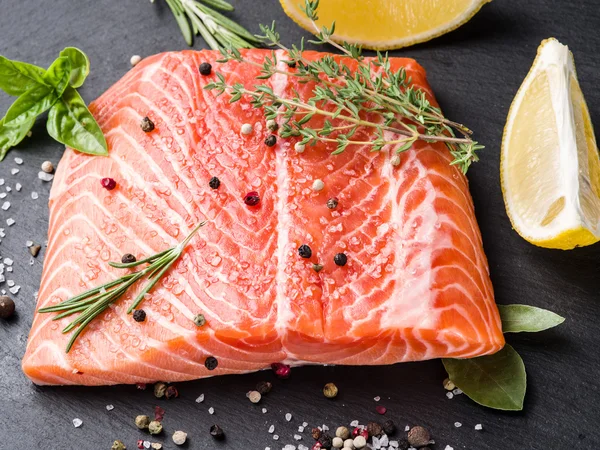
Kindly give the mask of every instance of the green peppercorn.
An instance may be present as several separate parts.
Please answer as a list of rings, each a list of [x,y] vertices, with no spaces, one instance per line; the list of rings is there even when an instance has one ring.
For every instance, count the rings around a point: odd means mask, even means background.
[[[115,440],[111,448],[111,450],[126,450],[127,448],[123,442],[119,440]]]
[[[166,384],[162,382],[159,382],[154,385],[154,394],[156,398],[163,398],[165,395],[167,388],[167,384]]]
[[[197,314],[193,319],[196,326],[201,327],[205,325],[206,324],[206,320],[204,315],[202,314]]]
[[[338,390],[337,386],[333,383],[329,383],[324,386],[323,391],[325,397],[330,398],[335,398],[338,394]]]
[[[150,435],[157,435],[161,433],[163,429],[161,422],[155,420],[150,422],[148,427]]]
[[[147,429],[151,423],[149,417],[146,415],[138,415],[135,419],[135,425],[140,429]]]

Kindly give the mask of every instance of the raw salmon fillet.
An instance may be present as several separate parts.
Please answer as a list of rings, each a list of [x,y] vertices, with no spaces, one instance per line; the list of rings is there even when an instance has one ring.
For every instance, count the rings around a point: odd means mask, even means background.
[[[219,54],[211,51],[185,51],[148,57],[90,106],[106,136],[111,156],[93,157],[67,149],[57,171],[50,197],[49,240],[37,308],[52,305],[126,273],[108,266],[127,252],[143,258],[176,245],[203,219],[210,221],[193,239],[178,262],[141,304],[148,318],[141,324],[125,313],[137,291],[129,292],[89,325],[68,354],[64,352],[69,336],[61,333],[69,318],[53,322],[54,314],[35,314],[23,365],[24,373],[37,384],[99,385],[189,380],[213,375],[243,373],[268,368],[272,363],[311,364],[377,365],[444,357],[464,358],[493,353],[505,344],[466,178],[449,162],[453,159],[444,145],[419,142],[403,155],[399,166],[390,165],[391,149],[373,153],[369,148],[350,147],[341,155],[330,155],[335,144],[309,147],[301,154],[294,152],[295,139],[280,139],[272,149],[263,143],[269,134],[262,111],[252,108],[247,98],[230,105],[228,95],[219,96],[202,88],[220,71],[230,84],[256,85],[259,68],[236,62],[216,64]],[[435,103],[422,67],[410,59],[391,59],[394,69],[403,68]],[[293,78],[278,74],[266,82],[280,95],[297,90],[302,97],[310,97],[311,86],[298,84]],[[258,191],[262,201],[255,207],[246,206],[242,198],[250,191]],[[147,115],[157,128],[148,134],[142,131],[139,121]],[[106,176],[115,179],[118,188],[108,192],[99,181]],[[262,64],[266,51],[246,51],[246,57]],[[203,61],[213,64],[213,74],[203,77],[197,68]],[[301,244],[310,245],[313,257],[303,260],[297,253]],[[348,255],[348,264],[340,268],[332,260],[339,251]],[[374,139],[372,128],[358,130],[356,140]],[[204,363],[209,355],[218,359],[217,370],[208,371]],[[197,328],[192,318],[202,312],[208,324]],[[315,179],[322,179],[326,187],[318,193],[311,188]],[[330,197],[337,197],[340,205],[332,211],[325,205]],[[254,125],[251,136],[239,133],[243,123]],[[218,190],[208,187],[213,175],[222,181]],[[321,272],[313,270],[313,262],[325,265]],[[306,53],[307,58],[320,58],[320,53]]]

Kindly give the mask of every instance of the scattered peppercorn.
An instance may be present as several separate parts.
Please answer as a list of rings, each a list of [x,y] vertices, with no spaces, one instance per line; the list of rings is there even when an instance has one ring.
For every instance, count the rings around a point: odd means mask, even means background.
[[[311,450],[320,450],[322,449],[322,445],[318,442],[316,442],[311,448]]]
[[[206,76],[210,75],[212,71],[212,67],[210,63],[204,62],[202,63],[201,63],[199,67],[199,71],[201,75]]]
[[[137,415],[135,419],[135,425],[140,429],[147,429],[151,423],[149,417],[146,415]]]
[[[362,436],[366,439],[368,439],[369,436],[368,431],[366,428],[362,427],[356,427],[352,432],[352,437],[355,438],[358,436]]]
[[[171,385],[169,386],[168,386],[165,392],[165,396],[167,400],[174,398],[176,398],[179,396],[178,391],[176,387],[172,385]]]
[[[325,186],[324,182],[322,180],[318,179],[314,180],[312,187],[313,190],[317,192],[323,190]]]
[[[241,127],[240,130],[241,134],[245,135],[249,135],[253,133],[253,127],[252,125],[248,123],[244,123]]]
[[[343,426],[341,426],[336,429],[336,436],[341,438],[344,440],[348,439],[350,436],[350,432],[347,427]]]
[[[154,385],[154,394],[156,398],[160,398],[164,397],[167,389],[167,385],[163,382],[159,382]]]
[[[266,138],[265,143],[268,147],[272,147],[276,145],[277,139],[278,138],[274,135],[272,134]]]
[[[387,408],[386,407],[381,405],[377,405],[375,409],[376,409],[377,413],[383,415],[387,412]]]
[[[0,296],[0,318],[4,319],[8,319],[14,315],[15,309],[15,303],[10,297],[6,296]]]
[[[132,67],[134,67],[141,62],[142,58],[140,55],[132,55],[130,59],[130,63]]]
[[[272,388],[272,384],[271,382],[261,381],[256,386],[256,391],[257,391],[262,395],[264,395],[270,392]]]
[[[29,249],[30,254],[34,257],[37,257],[38,254],[41,249],[41,246],[39,245],[32,245]]]
[[[339,201],[336,197],[332,197],[334,198],[330,198],[327,202],[327,205],[328,209],[332,210],[337,208],[339,203]]]
[[[150,422],[148,427],[150,435],[156,435],[161,433],[163,428],[161,422],[155,420]]]
[[[319,272],[322,270],[323,270],[324,266],[322,264],[316,263],[314,264],[313,265],[313,270],[318,273]]]
[[[333,383],[328,383],[324,386],[323,390],[323,394],[328,398],[335,398],[338,394],[338,390],[337,386]]]
[[[271,366],[272,370],[274,371],[276,376],[279,378],[285,379],[289,377],[291,373],[291,366],[280,363],[273,363]]]
[[[210,356],[206,358],[205,363],[204,363],[206,368],[211,371],[217,368],[218,364],[218,360],[214,357],[212,356]]]
[[[332,437],[326,434],[322,434],[318,440],[318,443],[320,443],[322,448],[325,449],[330,449],[332,446]]]
[[[400,165],[401,161],[401,160],[400,156],[396,155],[391,158],[390,162],[392,166],[396,166]]]
[[[144,322],[146,318],[146,314],[144,310],[140,309],[133,311],[133,317],[136,322]]]
[[[248,392],[247,396],[251,402],[255,404],[260,402],[261,398],[262,398],[261,393],[255,390],[253,391]]]
[[[144,448],[144,441],[141,439],[137,441],[137,448],[143,450]]]
[[[311,258],[312,254],[312,250],[311,249],[308,245],[304,244],[298,248],[299,257],[307,259]]]
[[[163,420],[165,414],[165,410],[163,409],[159,406],[155,406],[154,411],[155,419],[153,420],[159,421],[159,422]]]
[[[399,443],[398,450],[407,450],[411,447],[407,439],[402,439],[398,441]]]
[[[196,326],[200,327],[205,325],[206,324],[206,320],[203,314],[197,314],[193,319]]]
[[[131,253],[127,253],[122,256],[121,262],[124,264],[129,264],[137,261],[136,257],[132,254]]]
[[[294,148],[297,154],[298,152],[299,154],[304,152],[306,148],[305,144],[300,143],[302,142],[297,142],[294,147]]]
[[[115,440],[111,448],[111,450],[126,450],[127,448],[123,442],[119,440]]]
[[[455,389],[456,387],[456,385],[448,378],[447,378],[443,381],[443,385],[446,390],[451,391]]]
[[[334,256],[334,263],[339,266],[345,266],[347,263],[347,256],[343,253],[339,253]]]
[[[151,448],[154,450],[162,450],[163,448],[162,444],[160,443],[151,443]]]
[[[185,444],[187,437],[187,433],[186,433],[182,431],[175,431],[172,437],[173,442],[177,445],[179,446]]]
[[[155,125],[152,120],[147,117],[144,117],[141,122],[140,125],[142,130],[147,133],[151,132],[155,129]]]
[[[354,438],[353,444],[356,449],[361,449],[365,447],[367,443],[367,441],[365,437],[361,435]]]
[[[248,193],[247,193],[244,198],[244,203],[249,206],[256,206],[260,201],[260,197],[257,191],[252,191]]]
[[[344,444],[344,440],[339,437],[334,437],[332,440],[332,447],[335,448],[342,448]]]
[[[322,432],[319,428],[315,427],[314,429],[313,427],[311,431],[311,435],[316,441],[317,439],[318,441],[322,434]]]
[[[268,119],[266,123],[266,127],[271,131],[277,131],[279,127],[276,121],[272,119]]]
[[[367,425],[367,430],[370,437],[377,437],[381,435],[383,431],[382,425],[376,422],[369,422]]]
[[[430,443],[431,437],[429,431],[423,427],[419,426],[414,426],[416,427],[411,428],[408,434],[408,443],[413,447],[419,448],[426,446]]]
[[[223,429],[218,425],[212,425],[210,428],[210,433],[212,437],[218,440],[222,440],[225,437]]]
[[[394,434],[396,430],[396,427],[393,421],[391,420],[386,420],[383,425],[383,432],[389,436]]]
[[[54,167],[52,162],[50,161],[44,161],[41,166],[41,170],[46,173],[51,173],[54,171]]]
[[[112,178],[106,177],[108,178],[105,178],[101,179],[101,186],[108,190],[113,190],[116,186],[116,181]]]
[[[353,439],[351,438],[344,440],[344,448],[353,449],[354,449]]]
[[[215,189],[215,190],[219,188],[221,183],[218,177],[212,177],[209,182],[209,186],[211,189]]]

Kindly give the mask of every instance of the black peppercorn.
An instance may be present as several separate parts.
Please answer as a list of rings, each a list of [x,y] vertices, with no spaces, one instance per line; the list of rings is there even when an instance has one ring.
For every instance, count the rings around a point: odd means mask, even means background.
[[[214,438],[218,440],[222,440],[224,437],[224,432],[222,428],[218,425],[214,425],[210,427],[210,433]]]
[[[393,421],[391,420],[387,420],[383,425],[383,431],[388,435],[392,435],[395,433],[396,429],[396,427]]]
[[[136,257],[132,254],[128,253],[123,255],[121,260],[123,264],[127,264],[131,263],[136,262]]]
[[[15,303],[10,297],[6,296],[0,296],[0,318],[5,319],[9,318],[14,314],[15,310]]]
[[[220,180],[216,177],[212,177],[209,182],[209,185],[211,189],[218,189],[220,186]]]
[[[244,203],[249,206],[257,206],[260,201],[260,197],[257,191],[252,191],[248,193],[247,193],[244,198]]]
[[[272,147],[276,145],[277,139],[275,135],[270,135],[265,141],[265,145],[269,146],[267,147]]]
[[[428,445],[431,439],[431,436],[428,430],[423,427],[419,426],[414,426],[416,427],[411,428],[408,434],[408,443],[412,446],[418,448],[423,447]]]
[[[330,449],[332,446],[332,437],[328,435],[324,434],[322,435],[321,435],[317,442],[320,444],[322,449]]]
[[[369,422],[367,426],[367,430],[369,434],[369,436],[373,437],[373,436],[377,437],[381,435],[383,431],[382,427],[379,423],[375,422]]]
[[[308,245],[304,244],[303,243],[298,249],[299,256],[303,258],[307,259],[311,258],[312,254],[312,250],[311,249]]]
[[[135,310],[133,314],[133,317],[136,322],[144,322],[146,318],[146,314],[144,310],[140,309],[139,310]]]
[[[339,266],[345,266],[347,262],[347,256],[343,253],[339,253],[334,256],[334,263]]]
[[[339,203],[339,201],[337,198],[333,197],[334,198],[330,198],[327,202],[327,205],[328,209],[332,209],[330,210],[336,209]]]
[[[259,382],[256,386],[256,391],[257,391],[262,395],[266,394],[270,392],[272,388],[272,383],[263,381]]]
[[[313,438],[313,439],[317,440],[321,437],[322,433],[322,432],[318,427],[317,429],[316,427],[311,430],[311,435]]]
[[[399,443],[398,450],[407,450],[411,447],[407,439],[401,439],[397,442]]]
[[[206,62],[202,62],[199,67],[199,71],[201,75],[206,76],[210,75],[212,71],[212,65]]]
[[[155,126],[153,122],[148,117],[144,117],[141,122],[141,127],[143,131],[147,133],[153,131],[155,128]]]
[[[176,398],[179,396],[178,391],[175,386],[171,385],[167,387],[167,388],[165,391],[165,395],[166,399],[169,399]]]
[[[212,356],[210,356],[206,358],[205,363],[204,363],[206,368],[211,371],[217,368],[218,364],[218,360],[214,357]]]

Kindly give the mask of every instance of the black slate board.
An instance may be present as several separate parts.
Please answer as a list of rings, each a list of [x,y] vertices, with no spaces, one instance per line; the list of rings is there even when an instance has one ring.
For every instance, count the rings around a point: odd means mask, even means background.
[[[509,340],[522,355],[528,370],[529,384],[524,413],[498,413],[478,406],[463,395],[448,401],[441,384],[445,374],[439,361],[380,367],[313,367],[294,369],[292,379],[275,382],[275,388],[261,406],[269,409],[265,415],[244,397],[258,380],[274,378],[270,373],[223,377],[179,384],[181,398],[167,402],[155,400],[150,390],[143,392],[129,386],[102,388],[68,387],[36,387],[26,379],[20,370],[41,273],[44,250],[32,265],[24,241],[45,242],[47,227],[47,199],[50,185],[36,178],[41,162],[47,159],[57,163],[64,149],[47,137],[42,121],[35,126],[33,137],[12,151],[0,167],[0,176],[12,187],[21,182],[23,191],[9,193],[10,210],[0,212],[0,225],[8,233],[0,244],[0,254],[15,260],[12,278],[23,288],[15,298],[19,315],[14,320],[0,323],[0,450],[58,449],[109,449],[114,439],[121,439],[133,450],[138,439],[148,437],[132,425],[136,414],[150,414],[157,403],[165,409],[166,449],[175,447],[169,437],[176,428],[189,432],[189,449],[278,449],[291,442],[299,423],[338,425],[358,418],[363,423],[377,418],[373,397],[380,395],[390,417],[403,426],[421,424],[431,429],[440,450],[449,444],[456,449],[600,449],[599,330],[600,307],[598,265],[600,245],[568,252],[539,249],[527,244],[512,231],[504,209],[499,183],[499,146],[509,104],[529,68],[541,39],[555,35],[575,52],[579,76],[594,120],[600,124],[600,91],[596,89],[600,64],[597,51],[600,47],[600,2],[596,0],[495,0],[461,29],[432,42],[396,53],[414,57],[428,70],[429,79],[447,115],[477,130],[477,138],[488,146],[480,163],[472,168],[469,178],[499,303],[524,303],[552,309],[568,319],[560,328],[536,335],[509,336]],[[88,53],[93,69],[81,93],[88,101],[96,97],[128,71],[130,55],[146,55],[186,47],[174,21],[161,0],[152,6],[148,1],[40,0],[1,0],[0,5],[0,54],[47,67],[64,46],[76,45]],[[259,23],[277,19],[285,42],[297,42],[303,32],[283,15],[277,0],[237,0],[235,18],[254,31]],[[227,441],[218,445],[211,440],[207,428],[217,422],[227,431]],[[321,386],[334,380],[342,392],[334,402],[320,395]],[[266,429],[273,423],[280,438],[276,443]],[[0,111],[6,111],[10,99],[0,95]],[[77,416],[84,424],[76,430],[71,421]],[[205,392],[206,401],[199,405],[193,400]],[[11,228],[4,225],[10,216],[17,221]],[[484,432],[473,431],[476,423],[483,423]],[[26,162],[18,167],[13,157],[22,157]],[[311,439],[305,432],[302,442],[310,447]],[[286,412],[293,413],[292,423],[283,419]],[[209,405],[217,410],[213,417],[207,413]],[[39,192],[39,200],[31,199],[31,191]],[[9,172],[15,166],[21,170],[14,176]],[[114,410],[106,411],[106,404],[114,404]],[[195,49],[205,45],[198,39]],[[464,425],[455,429],[456,420]]]

